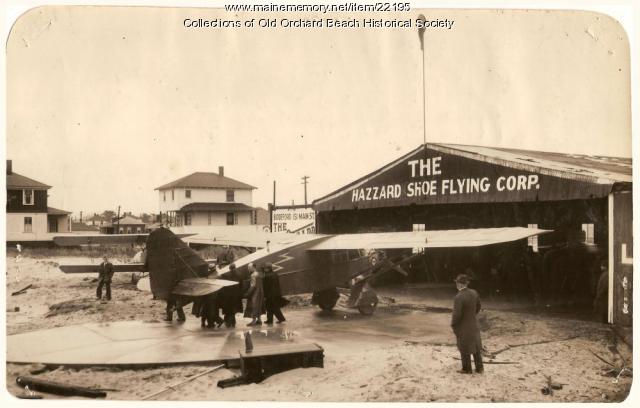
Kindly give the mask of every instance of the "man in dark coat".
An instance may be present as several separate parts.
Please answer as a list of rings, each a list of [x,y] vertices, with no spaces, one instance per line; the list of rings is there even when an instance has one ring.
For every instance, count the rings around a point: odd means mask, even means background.
[[[264,288],[265,303],[267,314],[266,324],[273,324],[274,315],[277,319],[277,323],[282,323],[286,320],[281,310],[282,307],[289,303],[288,301],[282,297],[281,292],[278,275],[273,270],[271,263],[266,263],[263,268],[264,276],[263,284]]]
[[[239,282],[239,284],[221,289],[220,293],[225,326],[228,327],[235,327],[236,323],[236,319],[235,314],[243,312],[242,298],[241,277],[234,264],[233,263],[229,265],[230,274],[227,277],[228,280]]]
[[[608,262],[606,259],[601,261],[600,267],[601,273],[597,283],[596,292],[593,304],[594,312],[597,321],[604,323],[608,323]]]
[[[459,274],[455,280],[458,292],[454,299],[454,304],[451,323],[452,328],[456,336],[457,342],[457,346],[461,354],[462,368],[461,373],[472,374],[471,361],[471,355],[473,355],[477,374],[483,373],[483,367],[481,351],[482,347],[479,328],[476,316],[481,307],[478,293],[474,290],[467,287],[469,283],[469,279],[467,275]]]
[[[103,261],[99,267],[99,273],[98,284],[96,292],[97,299],[102,299],[102,289],[104,285],[106,288],[106,300],[111,301],[111,283],[114,272],[112,263],[109,262],[107,256],[103,256]]]

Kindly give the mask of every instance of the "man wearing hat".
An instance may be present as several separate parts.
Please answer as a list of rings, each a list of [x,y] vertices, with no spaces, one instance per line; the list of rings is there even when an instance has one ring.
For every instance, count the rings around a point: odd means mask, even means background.
[[[467,287],[469,283],[469,277],[464,274],[459,274],[455,280],[458,292],[454,299],[454,304],[451,323],[452,328],[456,336],[457,342],[457,346],[461,355],[462,369],[459,373],[472,374],[471,359],[472,354],[475,363],[476,373],[483,374],[482,354],[481,356],[482,347],[479,328],[476,316],[480,310],[481,306],[478,293],[474,290]]]

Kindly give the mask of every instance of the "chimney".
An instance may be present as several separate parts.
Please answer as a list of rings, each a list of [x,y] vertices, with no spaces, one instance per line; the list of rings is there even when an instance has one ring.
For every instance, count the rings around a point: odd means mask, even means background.
[[[6,175],[11,175],[12,173],[12,160],[6,160]]]
[[[220,176],[224,176],[224,166],[219,166],[218,173]]]

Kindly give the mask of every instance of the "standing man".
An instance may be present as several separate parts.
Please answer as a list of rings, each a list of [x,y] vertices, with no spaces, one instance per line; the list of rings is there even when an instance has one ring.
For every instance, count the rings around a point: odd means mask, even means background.
[[[473,356],[476,369],[476,373],[483,374],[483,365],[481,353],[482,347],[480,333],[476,316],[480,310],[481,306],[478,293],[475,290],[468,288],[469,280],[468,276],[464,274],[459,274],[455,280],[458,292],[454,299],[454,304],[451,323],[452,328],[456,336],[457,342],[457,346],[461,354],[462,368],[459,372],[465,374],[472,374],[471,361],[471,354]]]
[[[286,320],[281,310],[282,307],[289,303],[288,301],[282,297],[281,292],[278,275],[274,271],[271,263],[266,263],[263,268],[264,274],[264,292],[267,315],[266,324],[271,325],[273,322],[274,314],[277,319],[277,323],[282,323]]]
[[[243,312],[241,282],[242,280],[239,272],[236,268],[236,265],[232,263],[229,267],[230,274],[226,277],[229,280],[238,282],[238,285],[226,287],[221,290],[222,304],[225,326],[228,327],[235,327],[236,323],[235,314]]]
[[[600,263],[600,270],[601,272],[597,283],[596,292],[593,304],[594,312],[597,321],[604,323],[608,323],[608,259],[603,259]]]
[[[111,281],[114,273],[113,269],[113,265],[108,261],[108,257],[104,255],[102,262],[99,267],[99,274],[98,285],[96,293],[97,298],[99,301],[102,297],[102,290],[103,286],[106,286],[106,300],[109,301],[111,300]]]

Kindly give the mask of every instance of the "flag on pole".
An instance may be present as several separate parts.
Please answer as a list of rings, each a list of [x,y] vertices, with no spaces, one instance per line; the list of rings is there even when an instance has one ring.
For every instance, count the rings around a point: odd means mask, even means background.
[[[422,21],[422,24],[419,26],[418,31],[419,38],[420,42],[420,46],[421,50],[424,50],[424,38],[425,26],[424,22],[426,22],[426,19],[424,15],[420,14],[418,17],[418,20]]]

